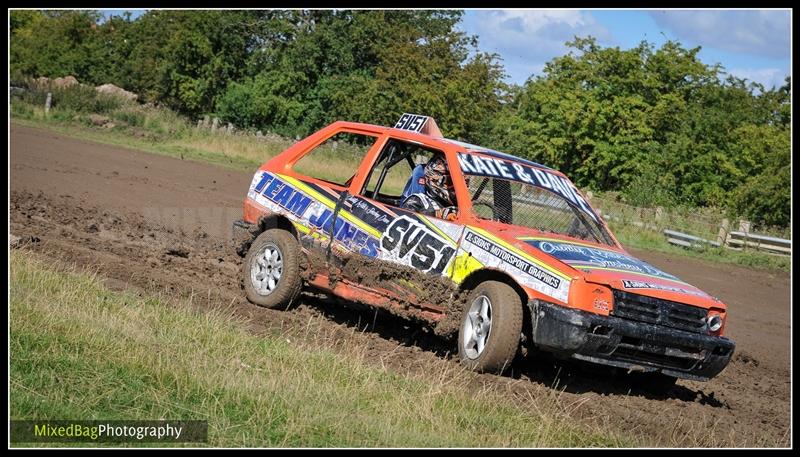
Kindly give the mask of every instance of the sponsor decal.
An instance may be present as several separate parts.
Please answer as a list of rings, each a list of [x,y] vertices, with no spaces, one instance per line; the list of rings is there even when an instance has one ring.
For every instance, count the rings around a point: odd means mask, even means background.
[[[693,290],[677,287],[665,285],[632,280],[622,280],[623,287],[627,289],[651,289],[668,291],[693,295],[703,297],[708,297],[707,293],[697,290]]]
[[[386,256],[388,260],[392,260],[430,273],[441,274],[455,254],[455,249],[424,225],[405,216],[401,216],[395,219],[388,227],[381,238],[380,245],[382,249],[381,256]]]
[[[587,268],[595,267],[620,270],[652,276],[677,281],[681,281],[676,277],[662,271],[642,261],[618,252],[569,243],[549,240],[534,239],[525,241],[546,253],[552,255],[568,264],[578,268],[582,267]]]
[[[398,121],[394,126],[394,128],[399,129],[408,130],[416,132],[421,132],[426,122],[429,118],[428,116],[418,115],[414,114],[404,113]]]
[[[345,248],[370,257],[376,257],[378,253],[378,240],[358,227],[353,223],[340,217],[336,219],[335,226],[332,218],[333,210],[325,206],[274,175],[264,172],[259,178],[257,174],[253,185],[249,193],[249,197],[273,210],[284,209],[297,218],[303,226],[315,229],[327,236],[333,232],[333,238],[342,244]]]
[[[370,226],[381,232],[385,231],[388,226],[394,218],[383,210],[363,199],[357,196],[349,196],[345,202],[345,207],[348,207],[351,214]]]
[[[326,234],[330,234],[333,230],[333,238],[338,241],[346,248],[366,256],[375,257],[378,255],[378,240],[360,229],[353,224],[342,218],[336,218],[335,224],[332,219],[333,211],[328,208],[324,208],[317,214],[311,214],[308,220],[310,226],[320,230]]]
[[[562,280],[541,269],[534,264],[481,236],[469,231],[465,236],[465,241],[477,247],[503,262],[520,270],[539,281],[554,289],[559,289]]]
[[[251,191],[251,198],[254,198],[256,194],[260,195],[277,204],[296,216],[301,217],[309,207],[313,200],[310,197],[295,189],[285,182],[270,174],[264,172]]]
[[[470,175],[486,176],[517,181],[538,187],[558,194],[579,208],[597,223],[598,219],[593,210],[570,181],[547,170],[532,167],[524,164],[503,160],[499,158],[482,156],[476,154],[458,153],[458,160],[463,173]]]

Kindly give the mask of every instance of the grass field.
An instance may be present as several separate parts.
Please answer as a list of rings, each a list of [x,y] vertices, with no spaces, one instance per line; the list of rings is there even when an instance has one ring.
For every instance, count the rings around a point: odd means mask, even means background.
[[[70,419],[137,420],[164,418],[209,421],[209,446],[352,447],[551,447],[648,445],[631,438],[583,429],[569,420],[559,408],[556,390],[551,398],[537,398],[534,402],[513,402],[492,391],[463,388],[468,376],[455,364],[445,364],[423,376],[407,377],[372,366],[356,343],[333,350],[320,341],[296,342],[281,336],[259,337],[245,331],[243,321],[222,311],[196,311],[188,303],[176,303],[142,293],[110,291],[96,276],[53,265],[24,250],[13,250],[10,259],[10,419]]]
[[[85,114],[55,109],[46,117],[43,108],[15,100],[12,104],[12,121],[23,125],[46,128],[75,137],[195,161],[199,161],[236,169],[251,171],[292,144],[293,140],[273,136],[259,140],[251,135],[234,135],[212,134],[206,129],[198,129],[190,125],[186,120],[167,110],[161,109],[145,109],[135,106],[122,106],[107,114],[120,125],[110,129],[91,127]],[[791,257],[782,257],[754,251],[740,252],[725,249],[689,250],[670,245],[661,233],[644,230],[621,223],[611,223],[611,227],[617,237],[625,246],[699,258],[715,262],[732,264],[770,271],[789,272],[791,264]],[[336,151],[324,144],[315,159],[301,162],[304,171],[311,175],[335,182],[345,182],[354,172],[353,158],[358,156],[358,152],[342,145]],[[405,177],[390,174],[383,188],[384,193],[399,194],[405,182]]]

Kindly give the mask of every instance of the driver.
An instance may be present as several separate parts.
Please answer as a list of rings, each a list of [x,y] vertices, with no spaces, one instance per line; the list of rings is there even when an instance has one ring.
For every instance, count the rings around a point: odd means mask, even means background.
[[[427,215],[449,220],[454,220],[457,212],[454,202],[454,191],[445,160],[442,156],[436,155],[425,165],[423,177],[419,180],[423,189],[406,197],[401,203],[401,207]]]

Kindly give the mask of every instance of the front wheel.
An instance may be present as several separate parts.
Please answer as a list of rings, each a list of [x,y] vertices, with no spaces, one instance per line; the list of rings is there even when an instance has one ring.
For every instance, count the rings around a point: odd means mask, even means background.
[[[299,244],[293,235],[283,229],[271,229],[262,233],[253,241],[243,263],[242,274],[242,281],[248,301],[269,308],[288,308],[298,297],[302,288],[302,279],[300,275],[300,259],[301,253]]]
[[[496,281],[485,281],[477,286],[468,296],[459,331],[458,344],[459,358],[462,364],[475,371],[501,373],[510,365],[519,347],[523,316],[521,299],[512,287],[504,283]]]

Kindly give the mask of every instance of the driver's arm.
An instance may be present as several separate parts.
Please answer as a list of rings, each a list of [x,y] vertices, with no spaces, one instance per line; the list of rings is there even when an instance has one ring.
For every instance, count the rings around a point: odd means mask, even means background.
[[[418,194],[412,194],[404,200],[401,206],[406,209],[426,215],[434,216],[436,211],[435,208],[426,201]]]
[[[455,206],[451,206],[442,208],[434,204],[426,197],[421,194],[413,194],[404,200],[400,207],[425,215],[432,216],[447,220],[455,220],[457,213],[457,209]]]

